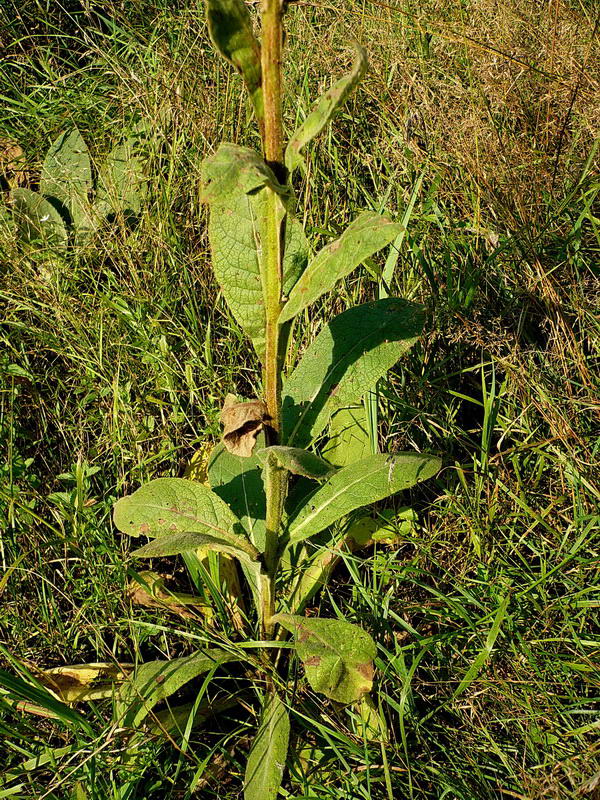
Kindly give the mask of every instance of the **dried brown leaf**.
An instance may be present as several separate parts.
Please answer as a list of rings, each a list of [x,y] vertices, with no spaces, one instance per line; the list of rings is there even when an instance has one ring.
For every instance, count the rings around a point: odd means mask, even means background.
[[[8,139],[0,139],[0,176],[3,177],[11,188],[19,187],[26,180],[24,152],[18,144]]]
[[[201,599],[193,596],[169,591],[164,587],[165,580],[163,576],[151,571],[140,572],[138,578],[127,583],[126,594],[133,604],[151,608],[165,608],[185,618],[192,618],[197,616],[186,607],[195,605],[203,614],[206,609],[211,610]]]
[[[228,393],[221,412],[220,419],[223,426],[223,441],[228,451],[236,455],[247,458],[251,456],[259,433],[271,419],[268,414],[266,404],[260,400],[255,400],[239,402],[234,395]]]

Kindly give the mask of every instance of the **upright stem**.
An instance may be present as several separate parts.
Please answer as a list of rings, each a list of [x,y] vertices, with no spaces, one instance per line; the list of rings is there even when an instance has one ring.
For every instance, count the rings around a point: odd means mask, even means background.
[[[278,320],[282,306],[282,293],[283,227],[285,219],[285,209],[278,194],[267,187],[266,223],[262,245],[263,258],[266,329],[265,355],[263,373],[265,399],[273,428],[278,436],[281,426],[281,368],[279,339],[280,327]],[[261,0],[262,39],[261,48],[262,84],[264,103],[264,157],[279,179],[284,179],[281,83],[282,46],[283,41],[282,0]],[[263,593],[262,624],[264,638],[271,638],[273,629],[268,620],[275,613],[274,594],[277,553],[285,488],[285,473],[269,458],[265,467],[266,478],[265,485],[267,502],[265,558],[268,586]]]

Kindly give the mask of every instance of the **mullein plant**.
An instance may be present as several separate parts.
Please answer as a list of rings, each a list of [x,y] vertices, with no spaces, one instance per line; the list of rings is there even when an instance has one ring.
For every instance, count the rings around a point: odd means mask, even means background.
[[[98,673],[97,692],[119,679],[116,710],[120,726],[139,730],[157,704],[203,673],[203,688],[232,662],[247,660],[246,674],[262,696],[260,720],[246,763],[244,790],[246,800],[274,799],[282,782],[288,752],[293,694],[285,679],[288,658],[300,659],[309,687],[343,706],[367,699],[373,685],[376,644],[364,629],[347,621],[303,615],[306,605],[324,584],[347,541],[352,512],[431,478],[441,467],[438,457],[410,452],[370,455],[340,468],[317,453],[333,414],[358,402],[415,342],[423,327],[423,308],[393,296],[356,306],[328,321],[288,375],[283,374],[293,319],[367,259],[398,237],[403,227],[372,211],[360,214],[338,238],[313,255],[296,214],[292,175],[303,164],[302,149],[324,128],[364,74],[367,65],[365,51],[357,45],[353,68],[321,97],[285,145],[281,109],[282,53],[284,4],[279,0],[261,0],[261,40],[256,39],[250,14],[243,0],[206,0],[206,13],[211,40],[220,54],[238,70],[246,85],[262,140],[263,152],[224,142],[203,164],[203,198],[210,211],[209,234],[214,272],[233,315],[251,341],[262,364],[262,397],[243,401],[229,393],[222,408],[223,439],[209,455],[206,481],[159,477],[118,501],[113,512],[117,529],[131,536],[151,539],[132,554],[137,559],[182,555],[186,561],[207,549],[235,559],[243,572],[247,593],[255,609],[256,631],[247,623],[250,647],[239,648],[233,641],[180,658],[121,667],[120,675]]]

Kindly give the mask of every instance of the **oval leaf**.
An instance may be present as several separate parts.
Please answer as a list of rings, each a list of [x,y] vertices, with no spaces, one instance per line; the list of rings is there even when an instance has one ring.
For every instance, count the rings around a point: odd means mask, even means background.
[[[430,478],[440,470],[441,462],[440,458],[414,453],[400,453],[395,455],[383,454],[373,455],[340,470],[331,478],[304,501],[296,512],[292,514],[288,527],[289,544],[292,545],[320,532],[353,510],[380,500],[411,487],[417,483]]]
[[[290,723],[286,708],[277,693],[266,695],[260,725],[249,754],[245,771],[244,800],[273,800],[277,797],[282,780],[289,743]]]
[[[135,153],[137,137],[132,136],[114,148],[99,169],[96,202],[95,206],[101,217],[110,211],[117,212],[129,211],[138,214],[146,192],[146,181],[141,160]]]
[[[319,251],[297,282],[292,290],[279,318],[280,323],[288,321],[326,292],[332,289],[336,282],[347,275],[365,260],[395,239],[402,229],[401,224],[391,222],[388,218],[372,212],[365,212],[352,222],[339,238]]]
[[[335,467],[312,452],[299,448],[280,446],[273,446],[257,451],[257,456],[264,465],[269,457],[273,457],[278,465],[294,474],[303,476],[314,480],[325,481],[337,471]]]
[[[357,626],[343,620],[308,618],[283,613],[272,616],[271,621],[279,624],[294,635],[297,654],[304,664],[307,680],[313,689],[338,702],[346,704],[357,701],[372,688],[374,670],[373,663],[376,653],[376,645],[370,635]]]
[[[13,215],[18,228],[21,240],[28,243],[36,241],[54,248],[63,248],[67,242],[67,231],[62,217],[53,205],[41,195],[31,190],[23,188],[13,190],[11,195],[13,210]]]
[[[210,649],[190,656],[166,661],[156,661],[143,664],[138,667],[133,675],[121,688],[115,714],[123,727],[137,728],[156,704],[167,698],[187,683],[202,674],[216,668],[223,663],[238,660],[237,656],[220,649]]]
[[[307,447],[321,433],[333,412],[355,402],[384,375],[415,342],[422,329],[424,318],[422,307],[397,298],[386,298],[349,309],[326,324],[303,356],[301,361],[283,387],[283,443],[299,447]]]
[[[303,160],[300,154],[305,145],[320,133],[332,118],[335,113],[346,100],[352,91],[362,78],[368,66],[366,52],[361,46],[355,43],[356,55],[353,66],[350,72],[334,84],[315,104],[303,124],[295,131],[286,148],[285,159],[286,166],[290,173],[298,166],[303,165]]]
[[[88,229],[91,223],[88,202],[88,193],[92,186],[92,171],[88,147],[77,128],[64,132],[52,143],[43,162],[40,180],[40,193],[45,196],[55,198],[68,210],[75,228]]]
[[[207,487],[190,480],[174,478],[159,478],[143,486],[132,495],[119,500],[114,506],[114,523],[119,530],[132,536],[146,535],[152,537],[173,537],[180,534],[192,534],[206,537],[207,541],[200,545],[192,545],[190,549],[196,546],[207,546],[212,542],[244,552],[252,558],[258,557],[258,553],[247,538],[239,520],[222,500]]]
[[[260,156],[247,148],[225,143],[221,145],[215,154],[204,161],[202,169],[203,185],[202,200],[210,204],[209,234],[213,268],[228,305],[235,319],[252,341],[258,355],[262,358],[264,351],[265,317],[261,271],[261,253],[259,235],[264,226],[265,207],[263,190],[267,187],[280,194],[289,208],[291,201],[285,194],[287,189],[279,185],[273,173]],[[283,292],[289,293],[308,262],[309,249],[302,227],[288,211],[285,227],[285,251],[283,263]]]
[[[207,20],[210,38],[218,52],[237,69],[242,76],[250,96],[258,121],[262,123],[264,116],[262,86],[260,46],[253,32],[250,14],[243,0],[207,0]]]

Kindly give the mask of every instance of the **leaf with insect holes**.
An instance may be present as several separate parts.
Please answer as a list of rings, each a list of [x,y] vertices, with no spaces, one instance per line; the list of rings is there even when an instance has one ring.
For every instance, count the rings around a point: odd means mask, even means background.
[[[239,656],[216,648],[198,652],[191,656],[165,661],[155,661],[142,664],[138,667],[128,681],[124,683],[119,692],[116,708],[116,717],[121,726],[127,728],[137,728],[157,703],[169,697],[187,683],[202,674],[211,671],[228,662],[239,660]]]
[[[285,252],[283,262],[283,293],[288,294],[306,266],[309,256],[309,248],[302,227],[292,214],[292,202],[287,188],[280,185],[271,170],[257,153],[249,149],[226,143],[221,145],[215,154],[204,161],[202,166],[203,186],[202,200],[210,205],[209,234],[214,271],[233,316],[251,340],[259,357],[263,358],[265,341],[265,316],[261,270],[262,251],[260,241],[266,218],[265,192],[267,188],[277,193],[281,199],[280,216],[288,211],[285,227]]]
[[[439,458],[416,453],[375,454],[340,470],[302,502],[296,511],[292,512],[288,527],[289,544],[292,545],[318,533],[355,509],[383,499],[430,478],[439,471],[442,462]]]
[[[262,463],[266,464],[268,458],[272,457],[279,466],[287,470],[293,474],[319,481],[327,480],[337,471],[335,467],[312,452],[299,448],[280,446],[273,446],[257,451],[257,456]]]
[[[26,243],[38,242],[43,245],[54,248],[64,248],[67,242],[67,233],[64,221],[59,213],[51,203],[41,195],[31,190],[23,188],[14,190],[11,194],[13,217],[16,222],[20,240]]]
[[[304,164],[303,159],[300,154],[305,145],[318,135],[330,121],[335,113],[345,101],[364,75],[368,67],[366,52],[361,46],[355,43],[356,55],[351,71],[340,79],[317,100],[306,119],[293,134],[287,146],[285,154],[285,164],[291,174],[295,168]]]
[[[305,668],[307,680],[313,689],[338,702],[346,704],[357,701],[372,688],[374,668],[373,663],[376,653],[376,646],[369,634],[357,626],[343,620],[333,619],[309,618],[282,613],[271,618],[271,622],[279,624],[292,633],[295,639],[295,649]]]
[[[287,446],[306,447],[320,434],[335,411],[353,403],[378,381],[416,341],[423,327],[424,315],[421,306],[396,298],[387,298],[351,308],[326,324],[304,354],[299,364],[284,385],[282,402],[283,424],[283,441]]]
[[[253,32],[250,14],[243,0],[207,0],[206,9],[208,28],[211,40],[218,52],[237,69],[246,84],[258,121],[262,123],[264,116],[264,109],[262,89],[261,58],[260,46]]]
[[[288,321],[326,292],[331,290],[337,281],[347,275],[369,257],[393,241],[402,229],[402,225],[391,222],[388,218],[372,212],[365,212],[355,219],[338,239],[326,246],[316,254],[291,291],[279,318],[280,323]]]
[[[92,224],[88,199],[88,194],[92,186],[92,171],[88,147],[77,128],[64,132],[55,140],[49,149],[43,162],[40,180],[40,193],[46,197],[54,198],[67,209],[75,229],[87,230]]]
[[[260,725],[248,756],[245,773],[244,786],[244,800],[273,800],[277,797],[282,780],[289,743],[290,725],[287,709],[276,692],[265,696]]]
[[[207,487],[190,480],[174,478],[158,478],[141,487],[133,494],[118,501],[114,508],[114,523],[119,530],[132,536],[146,535],[157,539],[135,553],[140,557],[150,557],[160,555],[172,555],[200,547],[208,547],[253,559],[257,558],[258,553],[248,539],[240,521],[224,502]]]

